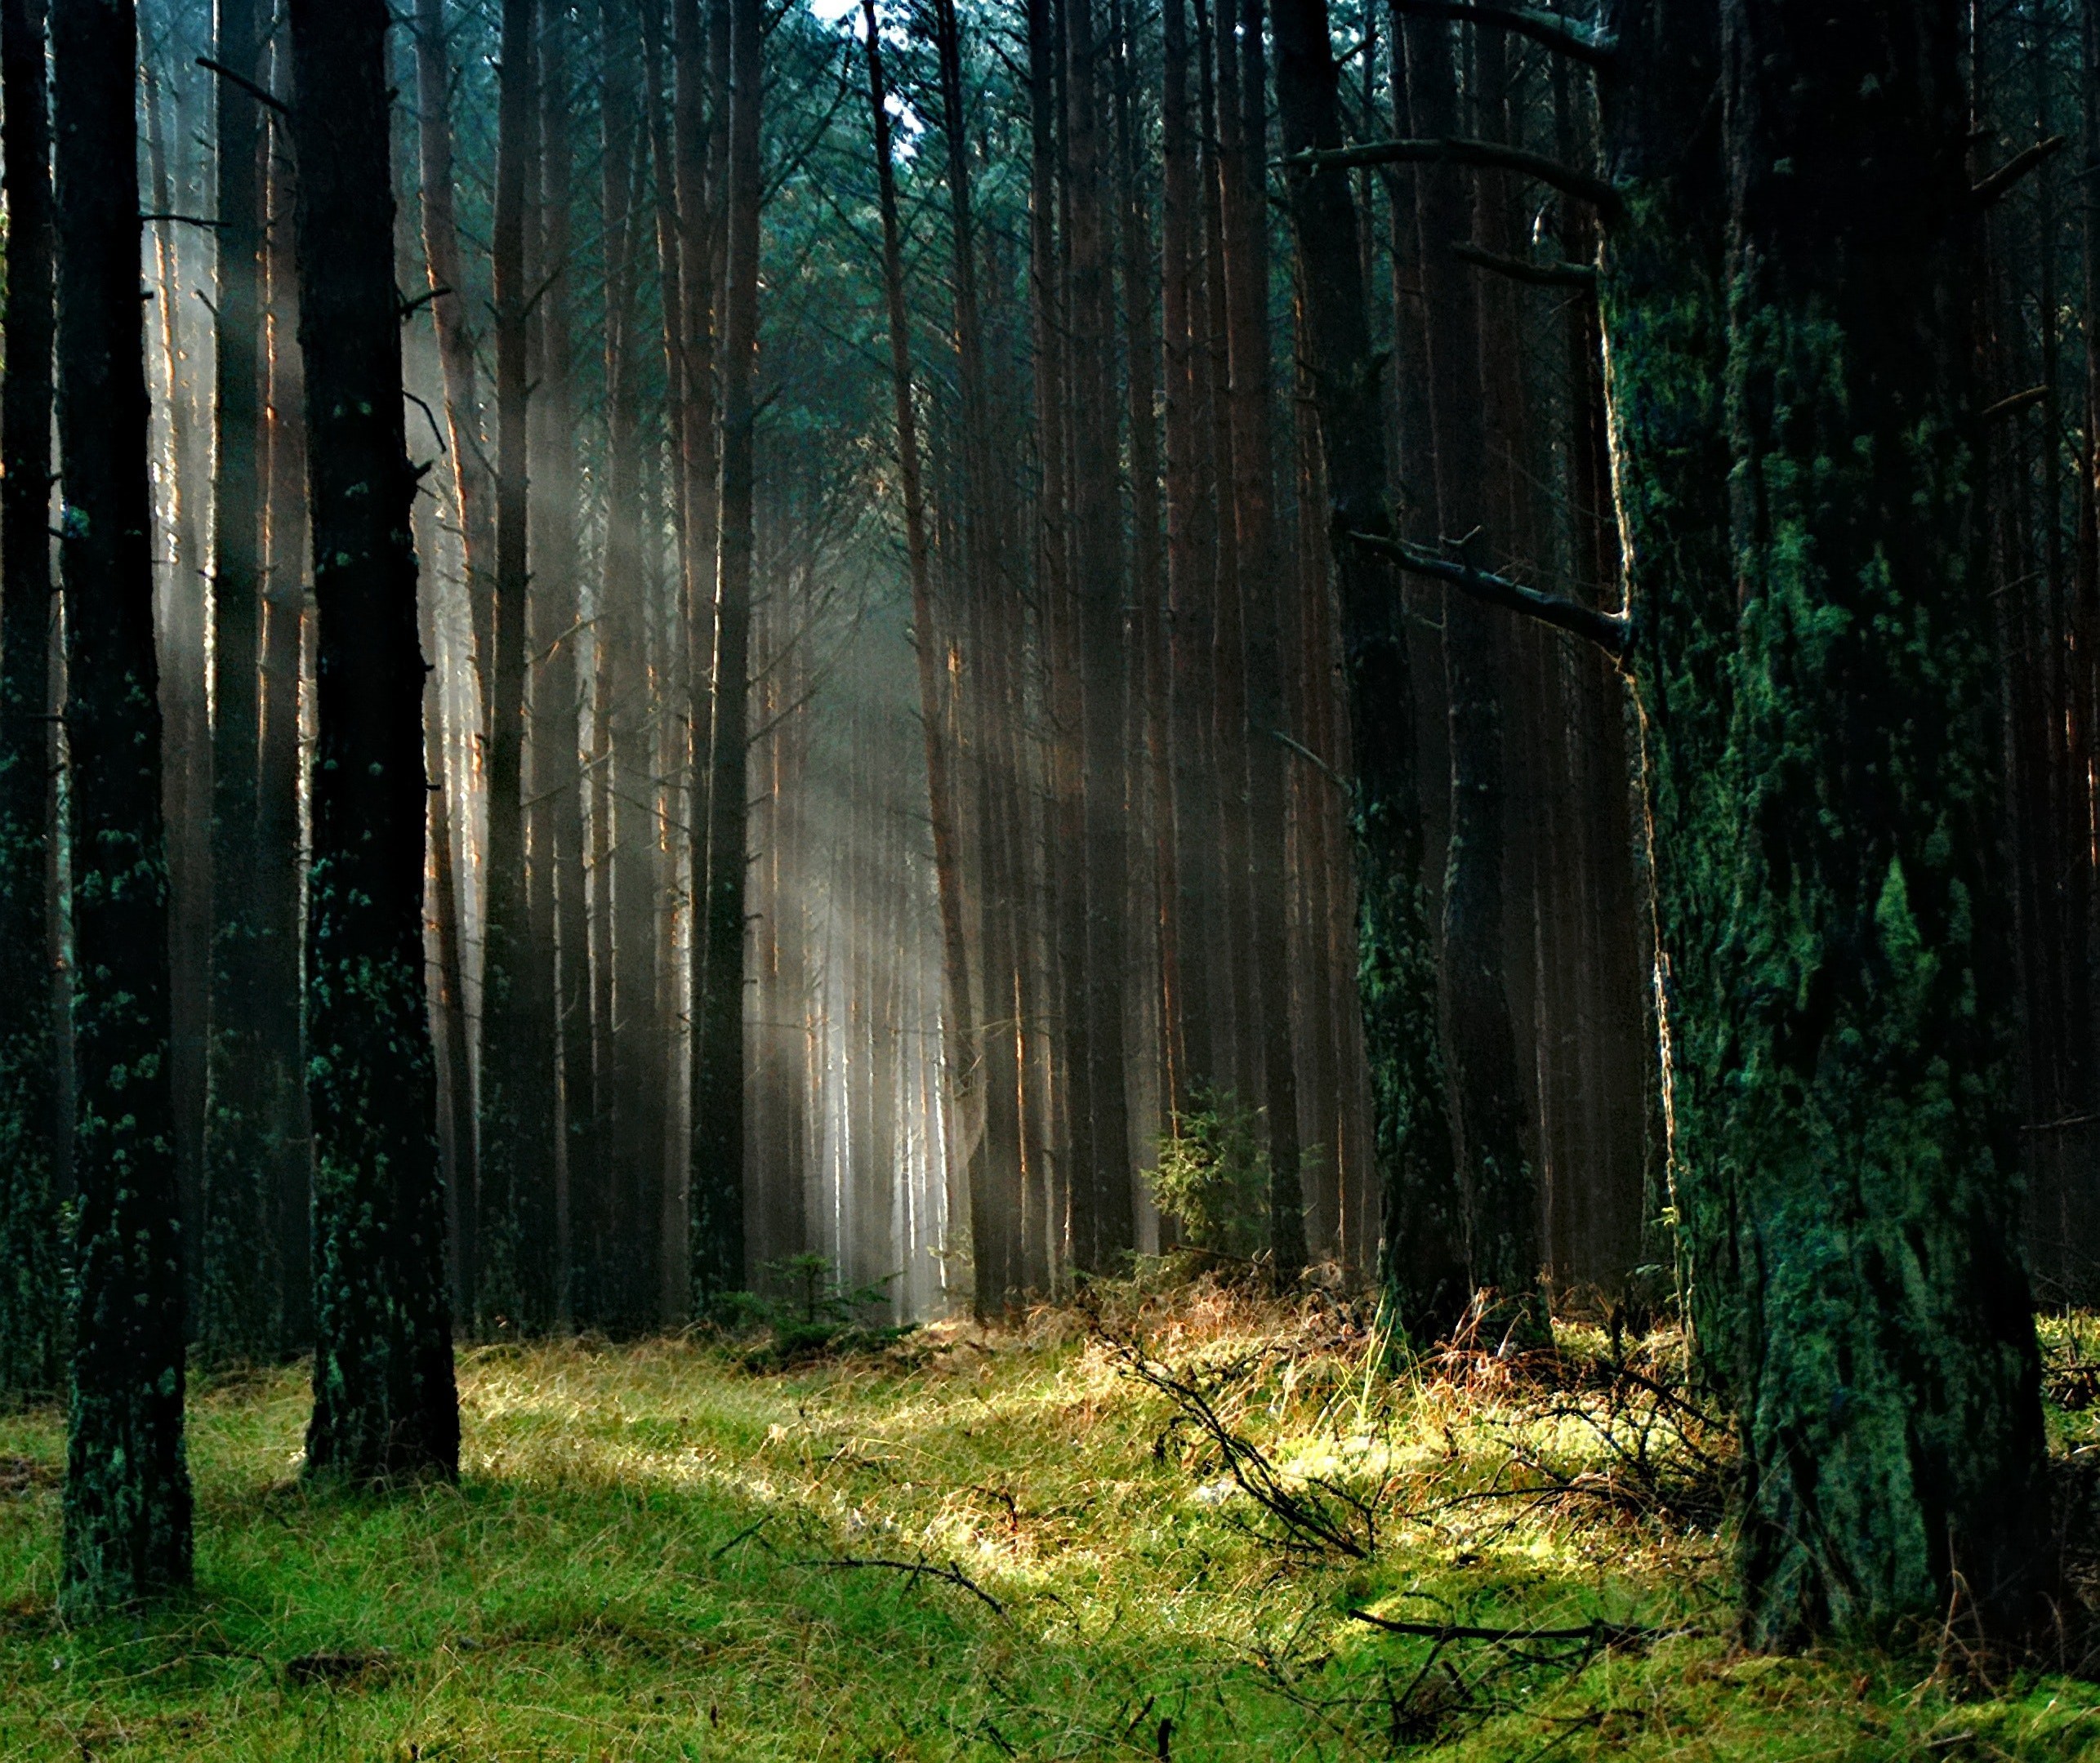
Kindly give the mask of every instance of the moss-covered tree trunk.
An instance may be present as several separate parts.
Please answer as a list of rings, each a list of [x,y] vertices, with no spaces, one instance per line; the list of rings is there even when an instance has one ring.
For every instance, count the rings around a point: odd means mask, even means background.
[[[61,559],[66,615],[76,1080],[77,1280],[60,1604],[82,1614],[185,1585],[191,1572],[190,1491],[183,1448],[184,1312],[169,1052],[168,890],[162,820],[160,721],[154,634],[148,403],[145,378],[135,123],[136,18],[129,0],[64,0],[52,20],[59,263],[58,417],[64,496]]]
[[[1888,0],[1838,9],[1796,0],[1727,0],[1722,9],[1730,220],[1728,374],[1736,637],[1721,781],[1737,832],[1725,874],[1728,910],[1698,978],[1672,999],[1679,1061],[1698,1072],[1697,1094],[1679,1097],[1679,1203],[1692,1270],[1692,1308],[1705,1356],[1736,1403],[1745,1451],[1741,1560],[1749,1633],[1777,1642],[1825,1627],[1866,1633],[1967,1612],[2000,1632],[2027,1619],[2046,1576],[2048,1526],[2035,1345],[2018,1231],[2004,906],[1990,838],[1996,765],[1989,603],[1979,566],[1968,305],[1973,229],[1957,6]]]
[[[292,0],[295,140],[300,166],[296,222],[319,643],[319,743],[314,773],[308,954],[309,1085],[315,1146],[316,1351],[306,1467],[370,1481],[415,1472],[457,1473],[458,1421],[443,1268],[444,1204],[435,1133],[435,1077],[423,984],[422,909],[426,810],[421,723],[424,670],[417,632],[416,562],[409,521],[416,474],[406,459],[398,297],[395,283],[383,0]]]
[[[0,91],[4,91],[4,159],[0,162],[7,214],[4,381],[0,380],[0,1399],[50,1394],[60,1386],[64,1334],[57,1196],[56,1030],[50,969],[48,652],[52,585],[48,532],[51,452],[54,250],[44,0],[7,0],[0,7]]]
[[[1431,1331],[1465,1303],[1467,1285],[1438,1031],[1436,962],[1422,874],[1423,830],[1414,745],[1413,688],[1396,583],[1382,559],[1348,535],[1390,533],[1384,432],[1353,202],[1346,171],[1294,166],[1288,186],[1314,398],[1325,461],[1354,769],[1352,820],[1358,864],[1359,982],[1383,1211],[1382,1274],[1397,1324],[1412,1334]],[[1275,9],[1279,127],[1286,157],[1340,145],[1335,72],[1324,0],[1279,0]]]

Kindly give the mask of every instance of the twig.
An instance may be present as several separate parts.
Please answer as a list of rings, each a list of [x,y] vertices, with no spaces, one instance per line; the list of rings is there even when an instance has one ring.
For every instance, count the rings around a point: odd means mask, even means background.
[[[915,1579],[924,1576],[954,1585],[970,1592],[1003,1619],[1008,1615],[1004,1605],[953,1565],[944,1568],[926,1560],[910,1561],[885,1558],[838,1557],[806,1560],[798,1565],[825,1569],[876,1569],[903,1572]]]
[[[138,217],[142,224],[167,223],[179,223],[207,229],[221,229],[230,224],[220,220],[171,211],[143,213]]]

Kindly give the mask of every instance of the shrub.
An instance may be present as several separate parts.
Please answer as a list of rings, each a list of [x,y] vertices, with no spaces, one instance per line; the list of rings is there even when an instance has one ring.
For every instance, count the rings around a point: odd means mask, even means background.
[[[1161,1213],[1176,1222],[1184,1246],[1217,1257],[1251,1261],[1268,1250],[1270,1170],[1267,1152],[1260,1143],[1256,1112],[1242,1105],[1233,1092],[1205,1089],[1196,1092],[1190,1108],[1176,1115],[1160,1140],[1156,1168],[1148,1176],[1153,1198]]]

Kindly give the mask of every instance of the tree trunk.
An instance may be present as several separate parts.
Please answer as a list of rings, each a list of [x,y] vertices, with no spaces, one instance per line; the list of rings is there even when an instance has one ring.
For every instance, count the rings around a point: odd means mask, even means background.
[[[76,1617],[185,1587],[191,1571],[191,1494],[183,1450],[184,1312],[169,1061],[168,916],[161,788],[161,732],[154,632],[149,407],[144,366],[136,127],[136,18],[129,2],[60,7],[52,23],[58,278],[58,430],[65,500],[60,555],[66,612],[75,1070],[76,1284],[60,1605]]]
[[[546,1001],[534,994],[522,796],[528,617],[529,403],[528,329],[533,292],[528,286],[525,233],[528,174],[537,156],[537,87],[533,0],[504,0],[493,256],[498,442],[493,692],[490,706],[481,1008],[476,1318],[484,1327],[544,1328],[553,1317],[552,1115],[555,1063]]]
[[[256,1004],[264,1059],[260,1118],[275,1190],[276,1254],[282,1272],[279,1351],[295,1354],[310,1349],[313,1336],[311,1137],[305,1104],[301,930],[302,902],[301,808],[304,770],[300,722],[309,556],[303,367],[297,341],[298,308],[293,228],[296,185],[288,142],[279,128],[271,136],[269,240],[268,550],[264,592],[256,836]],[[280,39],[273,47],[279,86],[289,86],[289,45]]]
[[[1505,736],[1500,677],[1505,648],[1496,612],[1456,590],[1447,591],[1442,611],[1451,749],[1451,823],[1444,897],[1442,1000],[1469,1281],[1522,1311],[1530,1310],[1540,1282],[1535,1185],[1523,1142],[1523,1103],[1504,972]],[[1426,314],[1438,519],[1442,536],[1454,542],[1483,528],[1488,516],[1479,316],[1470,270],[1451,254],[1451,243],[1470,237],[1470,207],[1462,171],[1451,163],[1425,166],[1419,179],[1418,225]],[[1450,29],[1442,22],[1411,16],[1405,28],[1411,126],[1433,139],[1459,135]]]
[[[757,349],[763,30],[762,0],[730,0],[730,96],[725,203],[728,247],[725,281],[719,570],[716,594],[703,964],[694,1002],[691,1190],[693,1301],[700,1306],[744,1284],[743,998],[747,808],[747,719],[752,553],[754,396]]]
[[[1327,518],[1338,591],[1353,769],[1353,822],[1357,853],[1358,973],[1383,1214],[1382,1281],[1397,1324],[1419,1339],[1448,1321],[1466,1296],[1435,1007],[1436,971],[1422,872],[1423,826],[1416,784],[1412,683],[1395,587],[1380,559],[1349,535],[1390,532],[1384,431],[1353,198],[1345,171],[1297,168],[1288,184],[1328,496]],[[1323,0],[1281,0],[1276,9],[1279,119],[1286,155],[1340,145],[1335,72]]]
[[[457,1475],[459,1428],[444,1275],[444,1198],[435,1132],[435,1080],[421,972],[426,794],[421,720],[424,670],[416,629],[416,562],[409,523],[416,476],[406,457],[384,48],[388,13],[379,0],[291,0],[294,138],[301,168],[296,223],[319,659],[309,929],[309,1083],[315,1139],[317,1338],[306,1470],[372,1482],[421,1472]]]
[[[1692,1263],[1692,1317],[1743,1419],[1745,1618],[1754,1641],[1783,1643],[1824,1627],[1866,1636],[1952,1618],[2004,1635],[2038,1619],[2052,1572],[2036,1351],[2016,1226],[2003,911],[1989,830],[1998,786],[1989,619],[1977,581],[1972,362],[1963,319],[1974,245],[1956,6],[1874,6],[1830,19],[1821,7],[1726,3],[1722,26],[1731,211],[1729,439],[1737,465],[1732,529],[1737,617],[1723,783],[1736,828],[1724,935],[1675,977],[1673,1044],[1698,1084],[1679,1093],[1679,1197]]]
[[[43,0],[7,0],[0,7],[0,91],[7,124],[0,172],[8,218],[4,329],[6,372],[0,382],[0,999],[6,1001],[0,1018],[0,1396],[46,1396],[60,1388],[65,1333],[58,1202],[58,1123],[52,1105],[60,1043],[50,977],[49,857],[51,524],[54,247]]]
[[[274,1266],[276,1192],[263,1113],[268,1060],[258,1016],[256,832],[260,635],[265,510],[261,492],[263,314],[260,298],[263,212],[261,107],[248,91],[222,75],[216,82],[216,192],[212,564],[212,964],[197,1338],[207,1361],[265,1356],[279,1344],[280,1271]],[[216,59],[247,80],[259,82],[263,71],[256,0],[217,0],[215,42]]]

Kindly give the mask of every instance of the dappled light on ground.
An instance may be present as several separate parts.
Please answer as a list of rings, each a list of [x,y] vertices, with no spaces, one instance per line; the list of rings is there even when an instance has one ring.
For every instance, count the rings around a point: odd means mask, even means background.
[[[0,1419],[0,1756],[29,1758],[1348,1758],[1413,1752],[1469,1757],[2076,1757],[2100,1745],[2100,1691],[2067,1679],[2021,1678],[1982,1694],[1924,1661],[1738,1656],[1726,1639],[1726,1550],[1718,1526],[1728,1446],[1683,1384],[1677,1342],[1563,1328],[1558,1356],[1504,1358],[1487,1347],[1384,1369],[1364,1313],[1322,1298],[1287,1309],[1206,1289],[1166,1300],[1118,1289],[1089,1315],[1044,1310],[1013,1333],[941,1324],[871,1356],[759,1375],[740,1348],[693,1340],[470,1348],[460,1366],[466,1436],[461,1481],[365,1498],[308,1489],[296,1479],[306,1395],[299,1369],[207,1382],[193,1402],[193,1458],[199,1494],[198,1592],[174,1609],[70,1630],[54,1614],[60,1427],[49,1410]],[[1262,1476],[1365,1542],[1354,1556],[1261,1503]],[[2060,1395],[2078,1389],[2077,1332],[2058,1324],[2047,1337]],[[2091,1431],[2083,1405],[2053,1414],[2064,1451]]]

